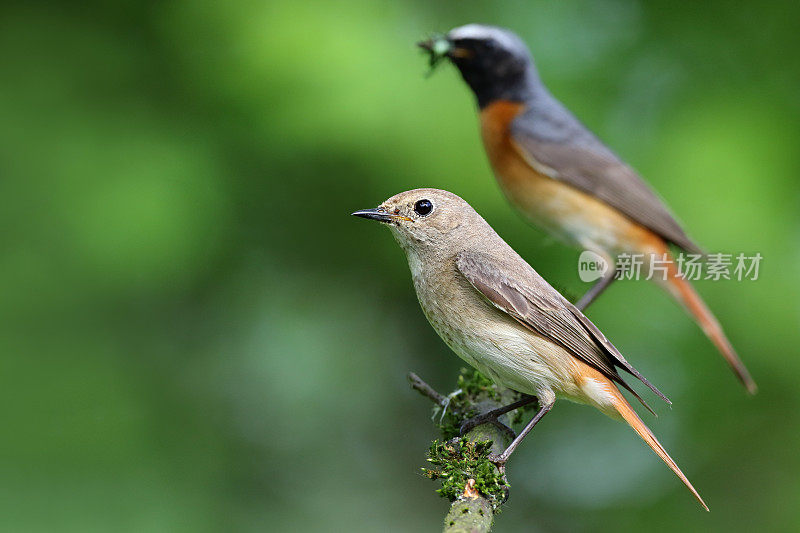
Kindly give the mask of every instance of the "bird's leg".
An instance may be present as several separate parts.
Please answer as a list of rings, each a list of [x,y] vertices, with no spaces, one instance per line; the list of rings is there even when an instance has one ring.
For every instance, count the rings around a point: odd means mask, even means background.
[[[594,284],[580,299],[575,305],[578,309],[582,311],[592,303],[617,277],[617,269],[609,269],[607,273]]]
[[[475,427],[485,423],[495,423],[499,417],[511,411],[538,401],[537,397],[526,394],[519,400],[510,404],[491,410],[468,419],[463,422],[460,428],[460,434],[463,435]]]
[[[551,399],[550,403],[540,403],[540,409],[534,417],[511,443],[501,455],[490,459],[494,464],[501,466],[505,464],[509,457],[524,438],[552,407],[553,403]]]

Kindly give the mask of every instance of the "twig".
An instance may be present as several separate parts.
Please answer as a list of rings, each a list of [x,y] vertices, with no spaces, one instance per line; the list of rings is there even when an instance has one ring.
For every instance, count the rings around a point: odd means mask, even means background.
[[[411,384],[412,388],[416,390],[433,401],[436,404],[441,407],[445,407],[447,405],[448,401],[444,395],[440,394],[413,372],[409,372],[408,377],[409,381]]]
[[[480,496],[473,499],[460,499],[453,502],[450,509],[445,518],[443,533],[473,533],[490,532],[493,521],[493,512],[492,507],[488,500]]]

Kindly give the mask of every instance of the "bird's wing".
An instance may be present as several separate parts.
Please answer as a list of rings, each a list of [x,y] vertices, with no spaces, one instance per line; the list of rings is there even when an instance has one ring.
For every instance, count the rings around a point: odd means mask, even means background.
[[[671,403],[663,394],[636,370],[606,338],[595,325],[553,288],[527,264],[520,260],[527,268],[517,276],[507,274],[510,270],[494,257],[482,253],[465,251],[457,255],[456,262],[457,268],[470,284],[498,308],[532,331],[558,344],[582,361],[631,392],[649,409],[647,405],[618,374],[617,367],[622,368],[640,380],[667,403]]]
[[[701,249],[689,238],[663,202],[637,174],[591,133],[567,110],[551,96],[546,105],[533,106],[511,122],[510,129],[512,143],[530,165],[550,176],[597,198],[676,245],[690,252],[702,253]]]

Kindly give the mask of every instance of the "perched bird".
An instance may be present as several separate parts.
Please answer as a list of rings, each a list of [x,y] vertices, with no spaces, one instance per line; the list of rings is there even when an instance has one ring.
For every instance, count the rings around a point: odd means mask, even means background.
[[[376,208],[356,211],[353,215],[386,223],[407,257],[418,299],[426,318],[449,347],[466,362],[499,384],[538,399],[539,411],[495,462],[503,465],[519,443],[551,408],[558,397],[595,407],[610,417],[627,422],[681,480],[707,511],[707,506],[683,473],[625,399],[617,387],[623,387],[650,409],[618,373],[618,367],[637,378],[665,401],[670,401],[632,367],[591,321],[552,287],[502,239],[468,203],[450,192],[433,189],[417,189],[395,195]]]
[[[636,173],[599,140],[547,90],[540,79],[528,49],[520,38],[506,29],[469,23],[419,45],[430,52],[432,68],[446,57],[456,66],[477,99],[483,142],[496,177],[509,201],[530,221],[568,242],[601,255],[611,267],[576,305],[582,310],[615,279],[615,263],[618,254],[641,254],[645,273],[655,260],[666,274],[652,276],[691,314],[749,392],[755,394],[757,387],[714,316],[686,278],[681,277],[670,252],[670,244],[691,253],[701,253],[700,249],[687,235],[662,201]]]

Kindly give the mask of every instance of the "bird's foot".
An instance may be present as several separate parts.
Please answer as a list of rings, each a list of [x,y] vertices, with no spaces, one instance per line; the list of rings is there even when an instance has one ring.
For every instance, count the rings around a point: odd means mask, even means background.
[[[538,401],[536,396],[524,395],[521,399],[512,403],[480,414],[464,421],[460,427],[460,435],[464,435],[472,429],[482,424],[491,423],[495,425],[502,430],[510,433],[512,440],[515,435],[509,427],[498,420],[500,416],[516,409]]]
[[[495,425],[501,425],[504,427],[508,427],[498,421],[498,415],[492,410],[475,416],[468,419],[463,422],[460,427],[460,435],[463,436],[471,430],[480,425],[488,423],[491,423]]]

